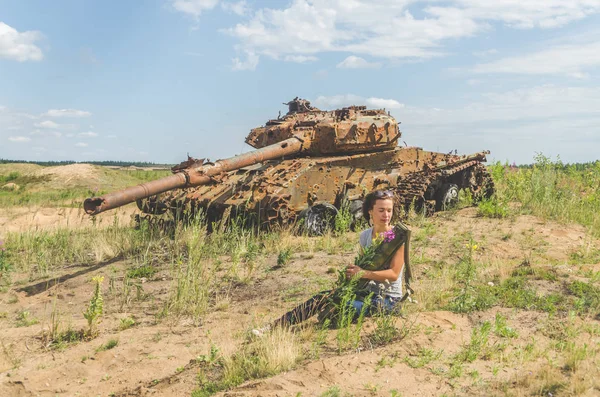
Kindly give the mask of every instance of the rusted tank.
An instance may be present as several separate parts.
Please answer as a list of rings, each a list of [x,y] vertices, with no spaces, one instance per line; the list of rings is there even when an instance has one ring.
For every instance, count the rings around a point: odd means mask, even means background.
[[[324,112],[312,106],[309,101],[296,98],[286,104],[289,110],[285,115],[268,121],[265,125],[251,130],[245,142],[257,150],[212,163],[191,158],[172,169],[174,175],[100,197],[90,198],[84,201],[85,211],[91,215],[135,201],[140,209],[151,218],[186,218],[202,211],[212,220],[218,220],[226,213],[231,215],[242,214],[260,225],[289,224],[304,218],[303,226],[309,233],[320,234],[342,207],[356,219],[360,218],[360,210],[365,194],[374,189],[388,189],[394,191],[398,203],[405,209],[412,205],[429,213],[444,209],[458,201],[459,189],[469,190],[474,200],[493,193],[493,184],[482,162],[486,162],[486,151],[466,155],[448,154],[426,151],[417,147],[399,147],[398,143],[401,136],[398,123],[385,109],[368,109],[364,106],[353,106]]]

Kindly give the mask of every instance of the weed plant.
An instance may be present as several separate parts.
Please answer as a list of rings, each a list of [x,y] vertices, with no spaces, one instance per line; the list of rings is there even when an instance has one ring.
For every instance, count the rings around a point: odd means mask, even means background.
[[[131,317],[124,317],[126,318],[121,318],[119,328],[119,330],[124,330],[128,329],[132,327],[136,324],[135,320]]]
[[[353,225],[354,221],[354,216],[350,210],[348,203],[344,203],[339,210],[335,217],[334,221],[334,225],[333,229],[336,235],[342,235],[350,231]]]
[[[283,266],[287,264],[291,258],[293,252],[291,248],[292,247],[287,247],[287,248],[279,252],[277,258],[277,265],[279,266]]]
[[[19,312],[17,316],[16,325],[18,327],[28,327],[32,325],[40,323],[39,322],[39,320],[31,315],[29,311],[25,310],[20,312]]]
[[[88,323],[88,328],[87,335],[90,337],[95,337],[97,334],[97,326],[104,311],[103,306],[103,300],[101,291],[101,287],[104,277],[102,276],[96,276],[92,280],[94,284],[94,291],[91,299],[87,309],[83,314]]]

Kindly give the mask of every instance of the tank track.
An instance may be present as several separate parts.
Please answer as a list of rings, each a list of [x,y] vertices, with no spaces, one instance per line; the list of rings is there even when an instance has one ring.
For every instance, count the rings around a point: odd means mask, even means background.
[[[411,206],[418,210],[425,208],[426,214],[429,215],[435,211],[435,202],[426,199],[426,194],[433,181],[442,177],[449,177],[457,173],[471,170],[473,176],[468,187],[471,191],[474,200],[477,201],[484,197],[489,197],[494,191],[494,184],[491,176],[486,167],[477,161],[460,165],[441,170],[422,172],[410,174],[405,178],[399,182],[396,188],[397,198],[397,204],[403,208],[408,212]]]
[[[495,192],[495,187],[493,179],[487,168],[483,165],[479,163],[474,168],[474,173],[473,178],[475,178],[475,183],[471,183],[471,192],[474,201],[479,201],[484,198],[488,198],[492,196]]]
[[[442,175],[440,171],[429,172],[425,175],[424,173],[413,173],[399,183],[396,189],[398,199],[397,204],[403,208],[407,214],[411,206],[420,211],[424,206],[428,214],[432,211],[431,207],[425,198],[425,195],[429,186],[431,185],[431,181]]]

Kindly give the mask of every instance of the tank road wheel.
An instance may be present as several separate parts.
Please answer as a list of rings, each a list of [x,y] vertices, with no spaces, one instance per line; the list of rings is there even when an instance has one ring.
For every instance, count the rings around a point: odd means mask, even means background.
[[[363,214],[362,210],[363,202],[362,200],[352,200],[349,205],[349,210],[352,216],[352,222],[350,226],[351,231],[355,231],[361,225],[363,218]]]
[[[304,210],[300,213],[300,217],[303,221],[302,228],[304,232],[311,236],[316,236],[323,235],[327,230],[332,228],[338,211],[336,207],[328,203],[319,203]]]
[[[459,200],[459,187],[455,184],[448,183],[443,185],[437,193],[436,202],[436,211],[447,210],[457,205]]]

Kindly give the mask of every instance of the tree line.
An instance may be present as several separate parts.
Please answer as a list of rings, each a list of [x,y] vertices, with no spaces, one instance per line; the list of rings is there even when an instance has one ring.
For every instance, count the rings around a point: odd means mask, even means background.
[[[103,166],[109,166],[126,167],[130,166],[141,167],[171,167],[175,164],[166,164],[150,162],[122,161],[90,161],[80,162],[68,160],[62,161],[35,161],[15,160],[1,159],[0,157],[0,164],[21,163],[34,164],[42,166],[57,166],[75,164],[89,164]]]

